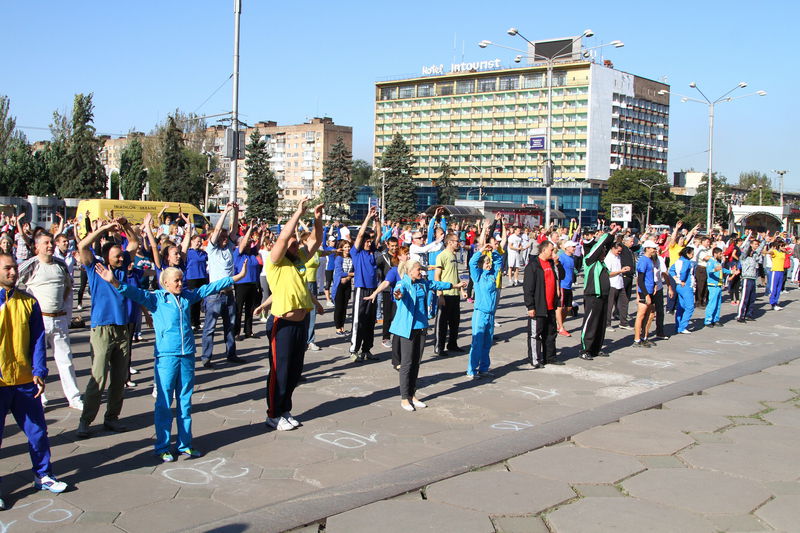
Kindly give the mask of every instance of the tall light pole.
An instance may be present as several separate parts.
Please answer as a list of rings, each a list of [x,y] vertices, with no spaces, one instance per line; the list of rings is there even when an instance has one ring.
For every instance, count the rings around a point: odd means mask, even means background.
[[[234,144],[233,155],[230,165],[230,181],[229,185],[230,197],[230,202],[236,202],[237,198],[237,180],[239,152],[239,132],[238,109],[239,83],[239,53],[240,31],[240,19],[242,7],[242,0],[234,0],[234,42],[233,65],[232,118],[231,126],[234,131]]]
[[[780,179],[780,206],[783,207],[784,205],[784,175],[790,171],[786,170],[773,170],[773,172],[779,175]]]
[[[711,231],[713,224],[713,202],[712,197],[713,181],[712,177],[713,153],[714,112],[716,104],[731,101],[753,95],[763,96],[767,95],[766,91],[760,90],[753,93],[735,97],[728,96],[738,88],[745,88],[748,84],[745,82],[740,82],[732,89],[713,101],[708,98],[698,86],[696,82],[690,82],[689,87],[697,90],[702,96],[702,100],[663,90],[658,91],[658,95],[671,94],[675,94],[681,97],[681,101],[685,102],[689,101],[707,105],[709,112],[708,156],[708,160],[707,183],[708,187],[707,206],[707,231]]]
[[[391,169],[387,167],[381,167],[378,169],[381,174],[381,226],[384,226],[385,220],[385,180],[386,172]]]
[[[587,29],[580,36],[576,37],[568,44],[549,57],[501,45],[485,40],[478,43],[481,49],[491,45],[523,53],[515,57],[515,62],[519,63],[523,57],[545,62],[546,66],[548,105],[546,133],[546,158],[543,175],[543,180],[546,191],[545,226],[549,228],[551,216],[551,192],[553,181],[552,141],[552,82],[554,65],[557,60],[573,57],[575,53],[571,51],[564,54],[565,50],[571,49],[576,42],[583,37],[591,37],[595,34],[591,29]],[[588,57],[588,51],[606,46],[613,46],[619,48],[625,46],[622,41],[616,40],[609,43],[585,49],[581,55]],[[518,36],[535,48],[534,43],[522,35],[517,28],[511,28],[506,32],[512,36]]]
[[[656,183],[649,185],[645,183],[640,183],[648,188],[648,199],[646,215],[645,232],[647,227],[649,227],[650,214],[651,206],[651,202],[652,192],[653,188],[663,186],[663,183]]]

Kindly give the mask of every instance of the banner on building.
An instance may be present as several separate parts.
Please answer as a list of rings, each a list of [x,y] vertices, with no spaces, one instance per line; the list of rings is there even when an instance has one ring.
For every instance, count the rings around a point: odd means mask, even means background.
[[[610,209],[610,221],[619,222],[632,222],[632,204],[611,204]]]
[[[530,136],[530,150],[541,150],[545,149],[545,141],[546,137],[543,135],[539,136]]]

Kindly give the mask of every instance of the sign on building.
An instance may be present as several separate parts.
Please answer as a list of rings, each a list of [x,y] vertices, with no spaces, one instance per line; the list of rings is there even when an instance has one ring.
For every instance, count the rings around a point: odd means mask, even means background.
[[[610,220],[616,222],[632,222],[632,204],[611,204],[610,209]]]

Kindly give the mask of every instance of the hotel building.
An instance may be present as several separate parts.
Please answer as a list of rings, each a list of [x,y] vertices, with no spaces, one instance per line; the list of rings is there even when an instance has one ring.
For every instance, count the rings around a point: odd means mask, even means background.
[[[453,64],[447,74],[443,65],[425,66],[421,76],[377,82],[375,86],[375,162],[398,132],[410,146],[417,159],[416,169],[421,205],[436,202],[432,182],[438,175],[437,169],[445,161],[453,168],[462,198],[510,201],[543,205],[545,192],[542,182],[547,155],[546,144],[548,113],[547,65],[543,62],[517,67],[502,67],[499,60]],[[562,212],[567,219],[577,216],[582,206],[584,224],[593,222],[599,208],[599,190],[614,170],[621,168],[648,169],[666,173],[668,141],[669,97],[657,93],[668,85],[614,69],[609,61],[599,64],[578,54],[579,58],[554,61],[552,84],[552,114],[553,208]]]

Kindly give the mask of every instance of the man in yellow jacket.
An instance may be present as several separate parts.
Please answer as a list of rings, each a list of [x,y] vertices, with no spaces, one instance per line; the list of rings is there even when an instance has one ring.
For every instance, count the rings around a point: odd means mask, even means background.
[[[34,477],[34,488],[59,493],[67,489],[67,484],[54,478],[51,471],[50,448],[41,396],[44,391],[47,373],[45,343],[45,333],[41,309],[36,299],[24,292],[14,289],[18,276],[17,262],[10,254],[0,253],[0,440],[6,416],[10,410],[28,439]],[[0,496],[0,511],[7,506]]]

